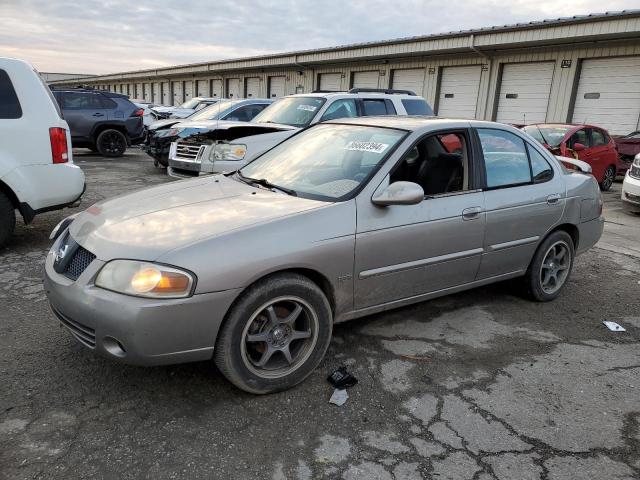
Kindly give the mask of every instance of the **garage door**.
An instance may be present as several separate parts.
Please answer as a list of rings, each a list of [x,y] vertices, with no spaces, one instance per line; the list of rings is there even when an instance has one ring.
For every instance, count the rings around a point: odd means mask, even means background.
[[[246,98],[256,98],[260,97],[260,78],[250,77],[245,79],[246,85]]]
[[[143,86],[143,97],[145,101],[152,101],[151,83],[145,83]]]
[[[461,118],[474,119],[476,115],[476,108],[479,90],[481,71],[481,66],[452,67],[444,67],[441,74],[437,115],[443,117]]]
[[[596,125],[606,128],[612,134],[627,134],[640,128],[640,56],[603,59],[583,60],[572,119],[573,123],[587,123]]]
[[[172,100],[170,94],[170,86],[169,82],[163,82],[162,85],[162,104],[166,106],[170,106],[172,104]]]
[[[184,84],[184,99],[185,101],[190,100],[193,96],[193,81],[185,81]]]
[[[172,81],[173,97],[173,105],[177,106],[182,104],[184,102],[183,97],[183,85],[182,81],[174,81],[173,83]]]
[[[240,83],[240,79],[236,78],[227,79],[227,93],[226,97],[229,98],[235,98],[233,99],[241,98]]]
[[[353,77],[353,88],[378,88],[378,81],[380,76],[379,71],[367,71],[365,72],[354,72]]]
[[[162,101],[160,89],[160,83],[153,83],[152,85],[152,89],[153,93],[152,102],[157,103],[162,103]]]
[[[270,76],[269,79],[269,90],[268,97],[273,98],[280,97],[285,95],[285,76]]]
[[[504,65],[499,93],[498,106],[496,116],[496,121],[504,123],[519,124],[545,123],[555,63],[551,62],[534,62],[536,63],[512,64]]]
[[[223,96],[222,91],[222,80],[220,79],[213,79],[211,80],[210,81],[210,96],[213,97],[221,97]]]
[[[208,96],[207,89],[207,80],[200,80],[196,81],[196,95],[201,97],[205,97]]]
[[[141,83],[137,83],[135,86],[135,94],[134,94],[136,99],[142,99],[144,95],[143,90],[143,84]]]
[[[338,73],[327,73],[323,74],[320,74],[320,90],[331,91],[340,91],[341,89],[342,74]]]
[[[421,68],[419,69],[399,69],[393,71],[392,84],[392,89],[407,90],[412,91],[418,95],[423,95],[425,79],[425,70]]]

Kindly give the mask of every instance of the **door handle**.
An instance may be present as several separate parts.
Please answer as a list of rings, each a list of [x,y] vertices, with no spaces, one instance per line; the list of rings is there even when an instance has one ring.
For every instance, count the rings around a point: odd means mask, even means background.
[[[94,113],[93,116],[96,117],[102,117],[105,115],[101,113]]]
[[[548,204],[553,205],[553,204],[557,204],[561,198],[562,198],[560,194],[552,194],[548,196],[547,196],[546,200]]]
[[[471,207],[464,209],[462,212],[462,216],[463,220],[471,220],[479,218],[481,213],[483,211],[481,207]]]

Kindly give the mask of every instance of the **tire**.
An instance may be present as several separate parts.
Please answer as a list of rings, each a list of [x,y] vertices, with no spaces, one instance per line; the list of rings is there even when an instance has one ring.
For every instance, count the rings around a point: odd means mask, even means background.
[[[306,277],[295,274],[278,274],[260,281],[243,293],[230,310],[219,332],[215,347],[214,360],[221,373],[238,388],[253,394],[265,394],[289,389],[308,377],[323,358],[331,339],[333,319],[329,302],[320,288]],[[264,361],[264,366],[258,365]]]
[[[600,187],[601,191],[608,191],[611,187],[615,180],[616,176],[616,168],[613,166],[609,166],[605,171],[603,179],[600,183]]]
[[[121,132],[114,129],[106,129],[99,134],[96,140],[96,147],[98,151],[102,156],[112,158],[124,156],[127,146],[127,137]]]
[[[4,193],[0,192],[0,248],[4,246],[12,235],[15,229],[16,222],[15,207],[11,201]]]
[[[553,300],[559,295],[570,276],[575,258],[575,249],[573,241],[570,235],[564,231],[559,230],[550,234],[538,247],[524,278],[526,292],[533,301],[544,302]],[[560,256],[560,250],[564,250],[564,256]],[[554,275],[556,280],[552,282]]]

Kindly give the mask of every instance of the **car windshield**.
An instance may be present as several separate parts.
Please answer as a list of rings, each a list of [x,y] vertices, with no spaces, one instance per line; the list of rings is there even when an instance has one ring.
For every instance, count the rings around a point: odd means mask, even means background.
[[[278,100],[264,110],[252,120],[256,123],[275,123],[288,125],[301,128],[308,126],[312,121],[321,107],[325,103],[326,99],[321,97],[288,97]]]
[[[241,169],[239,173],[239,179],[248,182],[257,180],[266,186],[270,184],[274,187],[302,197],[326,201],[339,201],[349,198],[361,185],[365,184],[377,168],[404,137],[407,132],[394,129],[354,125],[326,124],[319,124],[297,135],[275,147]]]
[[[636,131],[624,136],[623,138],[638,139],[640,139],[640,131]]]
[[[547,145],[551,148],[557,148],[568,131],[574,127],[568,126],[550,126],[530,125],[521,129],[543,144]]]
[[[196,106],[202,101],[199,99],[193,98],[183,103],[179,108],[192,109],[196,108]]]
[[[188,117],[189,120],[201,121],[206,120],[212,120],[217,118],[223,113],[227,111],[233,107],[233,106],[239,104],[241,100],[236,101],[222,101],[218,103],[208,106],[202,109],[195,112]]]

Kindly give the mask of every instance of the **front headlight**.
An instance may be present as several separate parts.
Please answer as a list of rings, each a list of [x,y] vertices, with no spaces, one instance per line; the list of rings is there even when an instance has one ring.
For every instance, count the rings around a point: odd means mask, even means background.
[[[219,160],[232,161],[237,161],[241,160],[245,157],[247,149],[246,145],[239,144],[217,143],[211,151],[209,159],[212,163]]]
[[[183,298],[191,295],[194,283],[194,277],[191,273],[171,267],[146,262],[130,260],[114,260],[107,263],[101,270],[96,278],[95,285],[98,287],[129,295],[153,298]]]
[[[640,167],[640,153],[638,153],[635,157],[633,162],[633,166]]]

